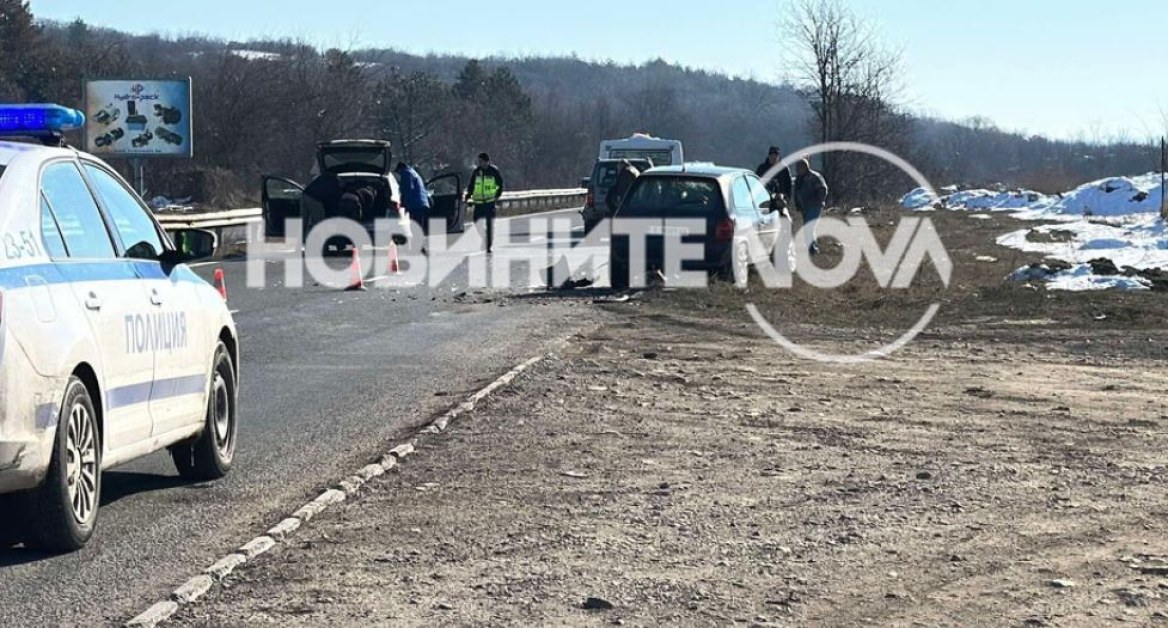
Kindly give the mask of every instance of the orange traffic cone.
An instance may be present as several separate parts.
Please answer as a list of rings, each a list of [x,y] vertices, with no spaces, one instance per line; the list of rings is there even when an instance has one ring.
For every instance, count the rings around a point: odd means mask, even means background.
[[[228,301],[228,293],[225,280],[225,271],[221,268],[217,268],[214,273],[215,287],[224,301]]]
[[[353,276],[351,284],[345,291],[366,291],[364,280],[364,274],[361,265],[360,252],[354,247],[353,252],[352,270]]]
[[[388,273],[394,275],[400,275],[401,273],[398,250],[396,243],[391,242],[389,253]]]

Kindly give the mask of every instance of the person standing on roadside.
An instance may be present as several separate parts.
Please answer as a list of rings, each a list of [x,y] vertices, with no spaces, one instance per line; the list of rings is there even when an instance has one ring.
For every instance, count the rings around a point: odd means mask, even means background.
[[[784,202],[790,201],[792,197],[793,185],[791,174],[787,168],[781,168],[767,184],[768,189],[772,196],[781,196]],[[781,162],[782,156],[780,148],[776,146],[772,146],[765,161],[756,168],[756,175],[765,180],[766,175]]]
[[[498,168],[492,164],[489,155],[482,152],[478,157],[476,169],[472,173],[466,193],[466,200],[473,203],[475,207],[475,221],[481,233],[485,225],[486,239],[486,252],[489,256],[493,253],[494,227],[497,210],[497,204],[504,191],[504,180]]]
[[[606,195],[606,204],[609,210],[609,218],[614,218],[619,210],[632,186],[641,173],[629,160],[625,159],[621,161],[616,179]]]
[[[419,225],[424,233],[428,233],[428,222],[431,205],[431,199],[425,187],[425,183],[417,171],[403,162],[399,162],[394,169],[399,177],[402,202],[412,221]]]
[[[794,199],[797,212],[801,215],[803,224],[801,230],[804,234],[809,251],[812,256],[819,254],[820,250],[816,235],[817,222],[821,216],[824,209],[829,191],[828,185],[821,174],[812,170],[809,161],[805,159],[796,164],[796,178],[794,182]]]

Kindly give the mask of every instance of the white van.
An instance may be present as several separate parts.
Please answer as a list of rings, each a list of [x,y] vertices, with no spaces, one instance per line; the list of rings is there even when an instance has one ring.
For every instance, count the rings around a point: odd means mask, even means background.
[[[681,141],[657,138],[644,134],[638,133],[626,139],[608,140],[601,143],[599,156],[599,160],[616,159],[648,159],[653,161],[654,166],[672,166],[684,164],[684,155]]]

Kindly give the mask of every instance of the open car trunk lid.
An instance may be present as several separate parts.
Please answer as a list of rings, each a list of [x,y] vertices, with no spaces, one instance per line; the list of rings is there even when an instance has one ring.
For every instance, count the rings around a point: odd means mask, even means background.
[[[318,144],[318,167],[320,174],[371,174],[381,176],[389,175],[392,165],[392,152],[390,142],[370,140],[343,140]]]

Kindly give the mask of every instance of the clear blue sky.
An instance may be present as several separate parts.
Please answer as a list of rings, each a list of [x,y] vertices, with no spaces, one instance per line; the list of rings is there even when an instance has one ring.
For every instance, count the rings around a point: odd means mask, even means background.
[[[414,52],[523,55],[578,54],[581,58],[639,62],[660,56],[669,61],[769,81],[781,80],[780,0],[691,1],[611,3],[597,0],[565,3],[542,0],[428,0],[409,2],[398,0],[118,0],[30,0],[36,16],[67,21],[76,18],[122,30],[178,35],[196,33],[241,40],[262,37],[298,37],[331,47],[393,47]],[[1168,3],[1164,0],[1119,0],[1111,2],[1064,0],[844,0],[860,13],[878,22],[888,39],[905,51],[909,103],[915,110],[953,119],[985,115],[1003,128],[1064,137],[1105,137],[1124,132],[1141,138],[1165,132],[1161,111],[1168,111],[1168,45],[1162,32],[1168,25]]]

